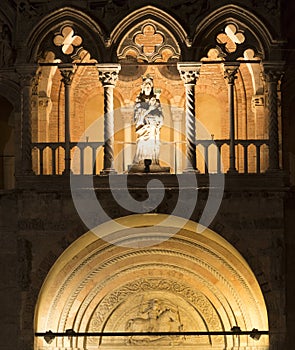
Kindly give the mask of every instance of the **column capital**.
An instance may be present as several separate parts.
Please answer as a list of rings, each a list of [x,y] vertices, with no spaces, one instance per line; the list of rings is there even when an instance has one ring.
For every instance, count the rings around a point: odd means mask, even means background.
[[[263,71],[262,73],[262,77],[266,82],[271,83],[278,83],[279,79],[280,81],[284,73],[284,68],[285,62],[283,61],[272,62],[270,61],[264,61],[266,62],[262,62],[262,67]]]
[[[234,82],[237,78],[237,74],[239,69],[240,63],[234,63],[226,62],[223,64],[224,70],[224,78],[227,79],[229,84],[234,84]]]
[[[38,69],[38,65],[34,64],[21,64],[23,65],[18,65],[16,68],[16,70],[19,76],[21,85],[24,87],[25,86],[32,86],[32,85]]]
[[[39,105],[38,103],[39,107],[43,108],[47,108],[50,104],[51,102],[51,98],[47,96],[42,96],[40,97],[39,95],[38,99]]]
[[[121,65],[119,64],[114,64],[109,63],[105,64],[97,64],[96,66],[98,70],[99,75],[99,79],[102,83],[103,86],[115,86],[118,79],[118,75],[120,70],[121,70]]]
[[[202,63],[190,62],[180,62],[182,63],[177,63],[177,68],[180,74],[181,79],[183,80],[185,84],[191,85],[195,85],[198,79],[200,73],[200,69],[202,65]]]
[[[75,73],[77,66],[73,64],[59,64],[58,67],[61,73],[62,77],[62,82],[66,85],[70,85],[72,81],[73,75]]]

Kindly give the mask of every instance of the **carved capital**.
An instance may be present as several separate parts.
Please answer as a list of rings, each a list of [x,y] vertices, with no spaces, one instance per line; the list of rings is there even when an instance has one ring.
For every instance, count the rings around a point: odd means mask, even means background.
[[[99,80],[101,81],[103,86],[115,86],[118,79],[118,75],[120,70],[121,70],[121,65],[117,64],[98,64],[96,66],[98,70],[99,76]]]
[[[58,65],[58,67],[60,71],[62,76],[62,80],[61,81],[66,85],[71,85],[72,81],[73,75],[74,74],[76,70],[76,66],[72,64],[60,64],[62,65]]]
[[[19,65],[17,68],[17,72],[19,76],[21,86],[24,87],[32,87],[33,83],[36,82],[36,78],[38,82],[38,78],[35,77],[39,76],[37,74],[38,65],[28,64],[26,65]]]
[[[32,95],[33,95],[37,96],[38,94],[38,86],[40,81],[41,75],[41,71],[37,72],[33,78],[32,85]]]
[[[46,97],[48,96],[44,97],[39,97],[38,101],[39,103],[39,107],[42,108],[46,108],[50,105],[51,101],[50,97]]]
[[[181,63],[178,63],[177,66],[178,69],[180,74],[181,79],[183,80],[185,84],[191,85],[195,85],[198,79],[200,73],[201,63],[189,62],[185,62]]]
[[[284,69],[283,71],[284,66],[284,62],[263,62],[262,65],[263,69],[262,78],[268,83],[275,83],[277,84],[281,79],[284,73]]]
[[[237,75],[239,68],[239,63],[233,64],[232,63],[230,64],[224,63],[224,78],[228,80],[228,84],[233,85],[235,80],[237,79]]]

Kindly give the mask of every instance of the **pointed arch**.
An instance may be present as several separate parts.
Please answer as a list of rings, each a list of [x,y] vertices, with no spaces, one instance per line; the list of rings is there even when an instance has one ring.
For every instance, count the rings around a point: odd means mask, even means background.
[[[126,16],[122,21],[118,23],[111,33],[108,43],[109,46],[112,46],[112,51],[114,56],[117,47],[125,34],[130,31],[133,26],[147,19],[150,19],[160,24],[165,27],[172,32],[175,37],[181,48],[190,47],[190,41],[188,35],[184,29],[175,18],[166,12],[160,9],[150,5],[144,7],[140,8]]]
[[[33,29],[28,37],[27,41],[25,44],[28,48],[28,54],[26,58],[27,62],[36,62],[46,38],[53,31],[57,31],[63,26],[69,25],[70,26],[74,25],[79,30],[79,34],[83,37],[85,48],[91,55],[95,59],[98,61],[102,61],[102,52],[105,47],[104,44],[106,36],[105,31],[99,24],[86,14],[79,10],[68,7],[64,7],[44,17]]]
[[[261,20],[251,12],[246,9],[236,5],[231,4],[220,8],[212,12],[201,21],[197,26],[195,30],[195,33],[192,39],[192,45],[195,49],[194,57],[198,60],[205,56],[209,48],[214,47],[214,42],[216,45],[215,37],[218,31],[227,25],[233,22],[247,30],[251,37],[250,40],[250,48],[254,48],[256,45],[256,49],[264,60],[272,60],[272,47],[280,45],[280,41],[275,38],[271,32]]]

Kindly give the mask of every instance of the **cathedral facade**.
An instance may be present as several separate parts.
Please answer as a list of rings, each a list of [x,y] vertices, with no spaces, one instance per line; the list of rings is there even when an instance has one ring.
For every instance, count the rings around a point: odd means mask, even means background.
[[[119,0],[3,0],[0,9],[0,146],[1,306],[2,348],[37,350],[151,349],[170,348],[232,350],[283,350],[292,348],[292,334],[295,324],[293,275],[294,253],[293,220],[295,213],[295,125],[293,111],[295,107],[294,40],[293,5],[281,0],[248,1],[204,0],[141,1]]]

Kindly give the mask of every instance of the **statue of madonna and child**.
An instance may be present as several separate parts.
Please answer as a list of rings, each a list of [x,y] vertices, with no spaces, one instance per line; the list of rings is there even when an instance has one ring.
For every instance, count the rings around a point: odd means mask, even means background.
[[[136,143],[136,152],[133,160],[133,164],[129,167],[129,172],[133,173],[152,172],[170,172],[170,167],[161,167],[159,162],[160,144],[160,130],[163,124],[163,114],[161,104],[159,99],[161,91],[158,89],[154,89],[153,78],[148,75],[142,78],[141,90],[136,99],[134,109],[134,115],[133,119],[137,138]]]

